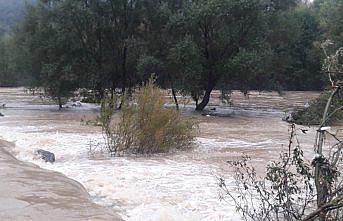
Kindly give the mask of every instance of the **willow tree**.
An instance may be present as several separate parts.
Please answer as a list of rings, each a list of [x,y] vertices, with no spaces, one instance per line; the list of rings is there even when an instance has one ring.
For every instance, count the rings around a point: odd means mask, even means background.
[[[58,103],[61,109],[64,102],[78,86],[77,77],[78,71],[76,70],[77,64],[77,57],[79,49],[78,44],[75,44],[75,33],[71,31],[71,27],[66,25],[61,21],[65,17],[64,8],[60,2],[51,0],[52,1],[41,1],[35,6],[28,6],[24,19],[21,25],[18,34],[23,41],[18,47],[22,47],[28,56],[25,60],[30,63],[31,72],[33,76],[35,86],[43,87],[47,95]]]
[[[266,9],[266,5],[259,0],[253,0],[249,1],[241,0],[198,0],[196,1],[186,1],[182,11],[174,15],[172,19],[175,29],[185,35],[179,37],[179,43],[175,44],[175,49],[182,53],[183,52],[188,54],[178,56],[183,57],[190,53],[188,50],[178,50],[182,47],[188,47],[192,48],[192,53],[196,52],[197,56],[188,63],[184,60],[180,65],[189,69],[194,69],[198,71],[184,71],[188,79],[198,79],[190,83],[194,86],[190,87],[184,86],[190,90],[189,93],[202,100],[196,105],[196,110],[203,110],[209,102],[212,90],[217,86],[219,82],[225,80],[224,76],[227,74],[227,65],[241,50],[254,47],[258,41],[258,38],[264,34],[260,31],[263,23],[263,13]]]

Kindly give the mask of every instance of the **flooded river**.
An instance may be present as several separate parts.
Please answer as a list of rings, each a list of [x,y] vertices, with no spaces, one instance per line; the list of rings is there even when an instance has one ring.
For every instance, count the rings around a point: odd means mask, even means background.
[[[288,124],[281,120],[284,112],[296,106],[303,106],[312,98],[319,94],[315,92],[288,92],[282,97],[275,93],[264,93],[252,92],[248,98],[235,91],[233,95],[234,105],[218,107],[218,94],[213,94],[213,102],[209,105],[215,105],[217,112],[229,114],[230,117],[203,116],[195,113],[188,113],[199,122],[199,131],[194,148],[186,151],[148,157],[122,157],[116,158],[93,156],[90,152],[90,147],[96,148],[98,143],[103,143],[103,136],[99,127],[86,125],[81,122],[90,119],[94,119],[98,113],[99,109],[96,105],[84,104],[80,107],[72,107],[59,111],[56,105],[46,104],[38,97],[26,94],[23,88],[0,88],[0,104],[6,103],[6,109],[0,109],[5,116],[0,118],[0,138],[17,144],[11,151],[19,160],[32,162],[43,168],[60,172],[82,184],[91,196],[93,201],[101,205],[117,209],[124,220],[164,221],[171,220],[181,221],[186,220],[239,220],[239,216],[235,211],[234,206],[229,203],[220,201],[217,177],[224,176],[230,189],[230,169],[225,161],[239,158],[243,154],[251,155],[253,163],[261,173],[268,162],[278,157],[280,151],[287,142],[288,133]],[[56,160],[54,164],[45,163],[34,156],[34,150],[40,148],[56,153]],[[300,139],[306,154],[310,157],[312,152],[315,128],[310,128],[309,133],[302,135]]]

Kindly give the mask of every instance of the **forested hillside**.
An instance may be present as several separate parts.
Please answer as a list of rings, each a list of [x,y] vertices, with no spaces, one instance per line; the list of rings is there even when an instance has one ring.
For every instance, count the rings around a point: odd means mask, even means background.
[[[250,90],[320,90],[326,86],[322,79],[321,66],[322,55],[320,43],[327,39],[333,40],[337,46],[342,44],[342,0],[316,0],[312,2],[295,0],[278,1],[274,0],[201,0],[195,1],[173,0],[135,0],[131,1],[101,0],[85,1],[63,0],[40,0],[36,5],[26,8],[25,17],[16,30],[2,39],[3,51],[0,60],[0,85],[16,85],[20,79],[21,83],[44,87],[50,96],[57,98],[65,97],[75,89],[81,87],[96,90],[101,98],[106,90],[113,91],[117,88],[121,88],[122,93],[131,92],[136,85],[148,79],[151,74],[155,74],[160,85],[191,96],[197,103],[196,109],[201,110],[207,105],[210,93],[216,88],[227,94],[234,88],[246,93]],[[2,1],[7,6],[21,5],[20,1]]]
[[[10,29],[10,28],[16,25],[24,15],[25,4],[35,2],[35,0],[0,0],[0,26],[2,30],[2,32],[11,30]]]

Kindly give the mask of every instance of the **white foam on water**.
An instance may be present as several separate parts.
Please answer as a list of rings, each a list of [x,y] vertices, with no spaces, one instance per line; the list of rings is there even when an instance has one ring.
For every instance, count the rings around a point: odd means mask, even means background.
[[[237,139],[233,139],[221,140],[213,138],[205,138],[200,137],[196,138],[196,143],[200,148],[196,149],[196,151],[201,151],[216,150],[228,148],[240,148],[244,147],[249,148],[254,148],[258,147],[259,149],[263,148],[267,145],[274,144],[275,146],[276,142],[275,140],[269,139],[261,141],[255,142],[250,142],[242,140]],[[280,145],[283,143],[279,143],[276,145]]]
[[[164,156],[134,158],[130,157],[110,158],[95,160],[89,159],[89,141],[102,142],[103,136],[99,133],[78,133],[44,132],[43,128],[49,125],[39,127],[25,126],[8,127],[2,125],[0,137],[7,140],[16,142],[15,150],[19,159],[32,162],[44,168],[60,172],[82,184],[87,190],[96,203],[118,209],[123,218],[130,221],[176,221],[209,220],[213,221],[220,220],[241,220],[235,210],[234,206],[220,200],[217,176],[219,176],[220,169],[213,165],[185,158],[162,157]],[[55,153],[56,160],[54,164],[46,163],[34,156],[34,151],[37,147]],[[214,141],[206,142],[200,138],[200,148],[206,149],[204,142],[208,146],[219,145]]]

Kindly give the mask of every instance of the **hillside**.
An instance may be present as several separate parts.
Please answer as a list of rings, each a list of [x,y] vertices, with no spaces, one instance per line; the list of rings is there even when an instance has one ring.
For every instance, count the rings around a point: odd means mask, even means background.
[[[7,31],[12,27],[22,18],[23,14],[23,9],[25,8],[25,4],[35,2],[35,0],[0,0],[0,32]]]

